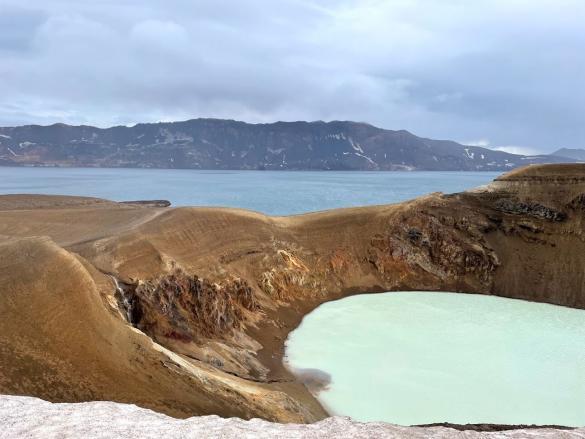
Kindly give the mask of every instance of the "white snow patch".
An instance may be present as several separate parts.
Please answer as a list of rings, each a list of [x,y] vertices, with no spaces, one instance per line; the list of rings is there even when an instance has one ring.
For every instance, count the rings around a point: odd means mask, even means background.
[[[376,162],[375,162],[369,157],[365,155],[361,154],[357,152],[355,152],[354,155],[358,156],[365,159],[371,163],[371,164],[376,165]]]
[[[225,419],[214,415],[177,419],[134,405],[104,401],[80,403],[51,403],[37,398],[17,396],[0,396],[0,437],[15,439],[97,438],[106,439],[142,438],[146,439],[211,438],[241,439],[254,438],[262,439],[275,438],[299,439],[304,438],[382,438],[397,439],[404,438],[417,439],[434,438],[439,439],[454,438],[458,439],[509,438],[513,439],[528,438],[560,439],[584,438],[585,429],[557,430],[549,428],[523,429],[494,432],[459,431],[443,427],[413,427],[399,426],[381,422],[363,423],[355,421],[348,417],[333,417],[311,424],[279,424],[257,419],[247,421],[236,418]]]
[[[324,137],[327,139],[332,139],[341,140],[345,140],[346,138],[345,134],[343,133],[337,133],[333,134],[329,134]]]
[[[352,138],[350,137],[348,140],[353,149],[358,152],[362,154],[364,154],[364,152],[361,146],[358,142],[354,142]]]

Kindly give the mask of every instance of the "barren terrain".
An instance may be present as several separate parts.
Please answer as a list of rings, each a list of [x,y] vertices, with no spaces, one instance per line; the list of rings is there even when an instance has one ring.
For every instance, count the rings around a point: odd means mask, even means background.
[[[460,194],[433,194],[400,204],[336,210],[289,217],[269,217],[258,213],[234,209],[157,207],[162,204],[126,204],[80,197],[14,195],[0,196],[0,394],[36,396],[55,403],[103,400],[131,403],[177,417],[212,414],[307,424],[328,415],[306,388],[282,366],[283,342],[305,314],[323,302],[358,293],[405,290],[436,290],[499,295],[585,309],[585,165],[549,165],[524,168],[500,177],[489,186]]]

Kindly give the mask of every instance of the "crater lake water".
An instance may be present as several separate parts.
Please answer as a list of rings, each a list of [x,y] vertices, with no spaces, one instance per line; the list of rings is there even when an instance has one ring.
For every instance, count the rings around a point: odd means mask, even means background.
[[[318,398],[331,413],[350,416],[360,421],[384,421],[405,425],[440,422],[469,423],[585,425],[585,311],[538,303],[487,296],[447,293],[413,292],[388,293],[356,296],[324,304],[306,316],[299,327],[288,336],[286,354],[288,363],[292,369],[318,369],[331,375],[331,381],[326,389],[319,393]]]
[[[489,183],[500,173],[486,172],[360,172],[312,171],[308,172],[272,171],[211,171],[154,169],[51,168],[14,168],[0,167],[0,194],[21,193],[73,195],[98,197],[116,201],[166,199],[176,206],[221,206],[245,208],[273,215],[287,215],[334,208],[399,202],[432,192],[454,193]]]

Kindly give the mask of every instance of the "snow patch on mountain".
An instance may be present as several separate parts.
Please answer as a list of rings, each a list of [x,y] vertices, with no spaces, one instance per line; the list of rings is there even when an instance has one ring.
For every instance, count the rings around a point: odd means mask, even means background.
[[[354,150],[362,154],[364,154],[364,152],[360,144],[356,142],[355,143],[351,137],[348,139],[350,143],[350,144]]]
[[[365,159],[369,162],[374,165],[377,165],[377,163],[375,162],[369,157],[365,155],[361,154],[357,152],[355,152],[354,155]]]

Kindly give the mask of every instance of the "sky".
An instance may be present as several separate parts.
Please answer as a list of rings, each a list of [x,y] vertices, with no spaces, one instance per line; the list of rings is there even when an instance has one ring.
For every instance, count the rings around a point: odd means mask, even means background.
[[[0,0],[0,126],[63,123],[105,126],[208,117],[235,119],[250,122],[271,122],[279,120],[354,120],[389,129],[406,129],[418,135],[522,153],[551,152],[562,147],[585,148],[585,0],[124,0]]]

